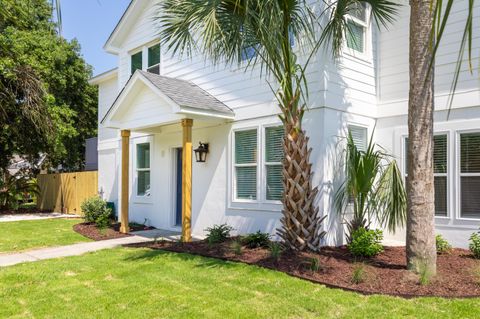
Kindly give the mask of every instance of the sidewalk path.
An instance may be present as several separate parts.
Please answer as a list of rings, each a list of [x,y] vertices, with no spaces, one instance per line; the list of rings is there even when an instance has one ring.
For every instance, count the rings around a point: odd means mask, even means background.
[[[81,216],[77,215],[56,213],[37,213],[33,214],[0,214],[0,222],[9,222],[18,221],[35,220],[47,219],[62,218],[78,218]]]
[[[180,233],[164,230],[155,229],[146,231],[133,232],[133,236],[101,241],[74,244],[65,246],[37,249],[19,253],[0,254],[0,267],[9,266],[25,262],[32,262],[42,260],[62,257],[82,255],[84,253],[96,251],[104,249],[109,249],[121,246],[121,245],[154,241],[155,239],[174,240],[178,240],[180,237]]]

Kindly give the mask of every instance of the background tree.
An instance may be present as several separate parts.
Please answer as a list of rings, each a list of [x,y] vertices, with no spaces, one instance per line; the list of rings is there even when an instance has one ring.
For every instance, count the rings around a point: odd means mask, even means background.
[[[91,69],[84,61],[80,54],[80,47],[76,41],[67,41],[59,36],[52,21],[52,8],[48,0],[15,1],[11,0],[2,0],[0,10],[0,170],[5,170],[13,154],[17,154],[28,157],[33,161],[42,153],[47,154],[49,166],[62,165],[65,170],[76,170],[82,168],[84,153],[84,139],[96,135],[96,88],[89,85],[88,80],[91,75]]]
[[[318,17],[303,0],[239,0],[193,1],[167,0],[161,3],[159,18],[162,25],[161,36],[164,45],[174,53],[191,55],[194,50],[202,53],[216,63],[240,64],[249,50],[254,50],[256,54],[246,61],[247,67],[253,67],[259,64],[272,82],[281,113],[280,117],[285,130],[284,143],[283,180],[284,186],[282,228],[278,233],[289,248],[301,250],[308,248],[315,250],[319,248],[321,235],[321,218],[315,205],[315,198],[318,192],[311,182],[313,172],[309,160],[311,150],[308,146],[308,138],[302,127],[302,120],[307,107],[307,81],[305,77],[305,69],[321,43],[318,34]],[[390,1],[378,0],[376,1],[359,1],[371,3],[373,8],[372,13],[378,21],[390,20],[395,10],[394,4]],[[299,62],[296,52],[304,53],[303,64]],[[298,45],[299,51],[295,52],[291,47],[292,40]]]

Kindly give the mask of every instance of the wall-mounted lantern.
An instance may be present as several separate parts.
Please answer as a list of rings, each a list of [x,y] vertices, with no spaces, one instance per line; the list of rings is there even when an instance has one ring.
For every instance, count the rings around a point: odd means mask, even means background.
[[[194,149],[196,160],[196,162],[206,162],[206,157],[208,152],[208,148],[209,144],[207,143],[205,143],[199,142],[199,147],[196,149]]]

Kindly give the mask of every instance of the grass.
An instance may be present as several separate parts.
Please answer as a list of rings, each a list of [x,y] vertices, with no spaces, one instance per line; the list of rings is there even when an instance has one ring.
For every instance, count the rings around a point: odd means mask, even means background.
[[[21,221],[11,222],[4,222],[0,223],[0,253],[11,252],[17,252],[37,248],[66,245],[81,242],[92,241],[73,231],[72,227],[81,221],[78,219],[44,219],[42,220]]]
[[[459,300],[435,298],[404,299],[384,296],[365,296],[336,289],[331,289],[277,272],[248,265],[189,255],[142,249],[117,248],[85,255],[18,265],[0,269],[0,317],[17,318],[189,318],[362,318],[370,317],[383,318],[477,318],[480,305],[480,299]]]

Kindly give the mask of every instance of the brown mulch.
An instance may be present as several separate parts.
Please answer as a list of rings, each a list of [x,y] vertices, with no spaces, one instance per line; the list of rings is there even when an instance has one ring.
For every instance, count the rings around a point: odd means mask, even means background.
[[[15,210],[13,209],[6,209],[0,210],[0,215],[9,215],[28,214],[39,214],[50,213],[53,211],[47,210],[41,210],[34,208],[20,208]]]
[[[231,240],[224,243],[210,246],[203,241],[189,243],[171,242],[163,242],[128,245],[135,247],[145,247],[183,253],[187,253],[256,265],[283,272],[287,274],[331,287],[360,292],[364,294],[384,294],[405,297],[430,296],[453,297],[480,297],[480,261],[473,258],[468,250],[460,249],[454,249],[448,254],[439,255],[437,263],[437,275],[425,285],[420,285],[418,276],[406,270],[405,247],[385,247],[384,252],[373,258],[360,261],[351,255],[345,247],[324,247],[320,253],[287,251],[283,252],[277,263],[271,258],[269,250],[264,248],[250,249],[244,247],[241,255],[235,255],[231,248]],[[352,277],[354,270],[359,267],[363,267],[363,282],[357,284],[352,282]],[[319,262],[319,270],[315,271],[311,269],[312,258],[317,258]]]
[[[86,237],[96,241],[133,236],[129,234],[120,233],[120,223],[116,223],[109,226],[108,228],[102,229],[97,228],[94,223],[80,223],[73,226],[73,230],[78,233]],[[154,228],[142,225],[136,224],[130,224],[130,232],[154,229]]]

